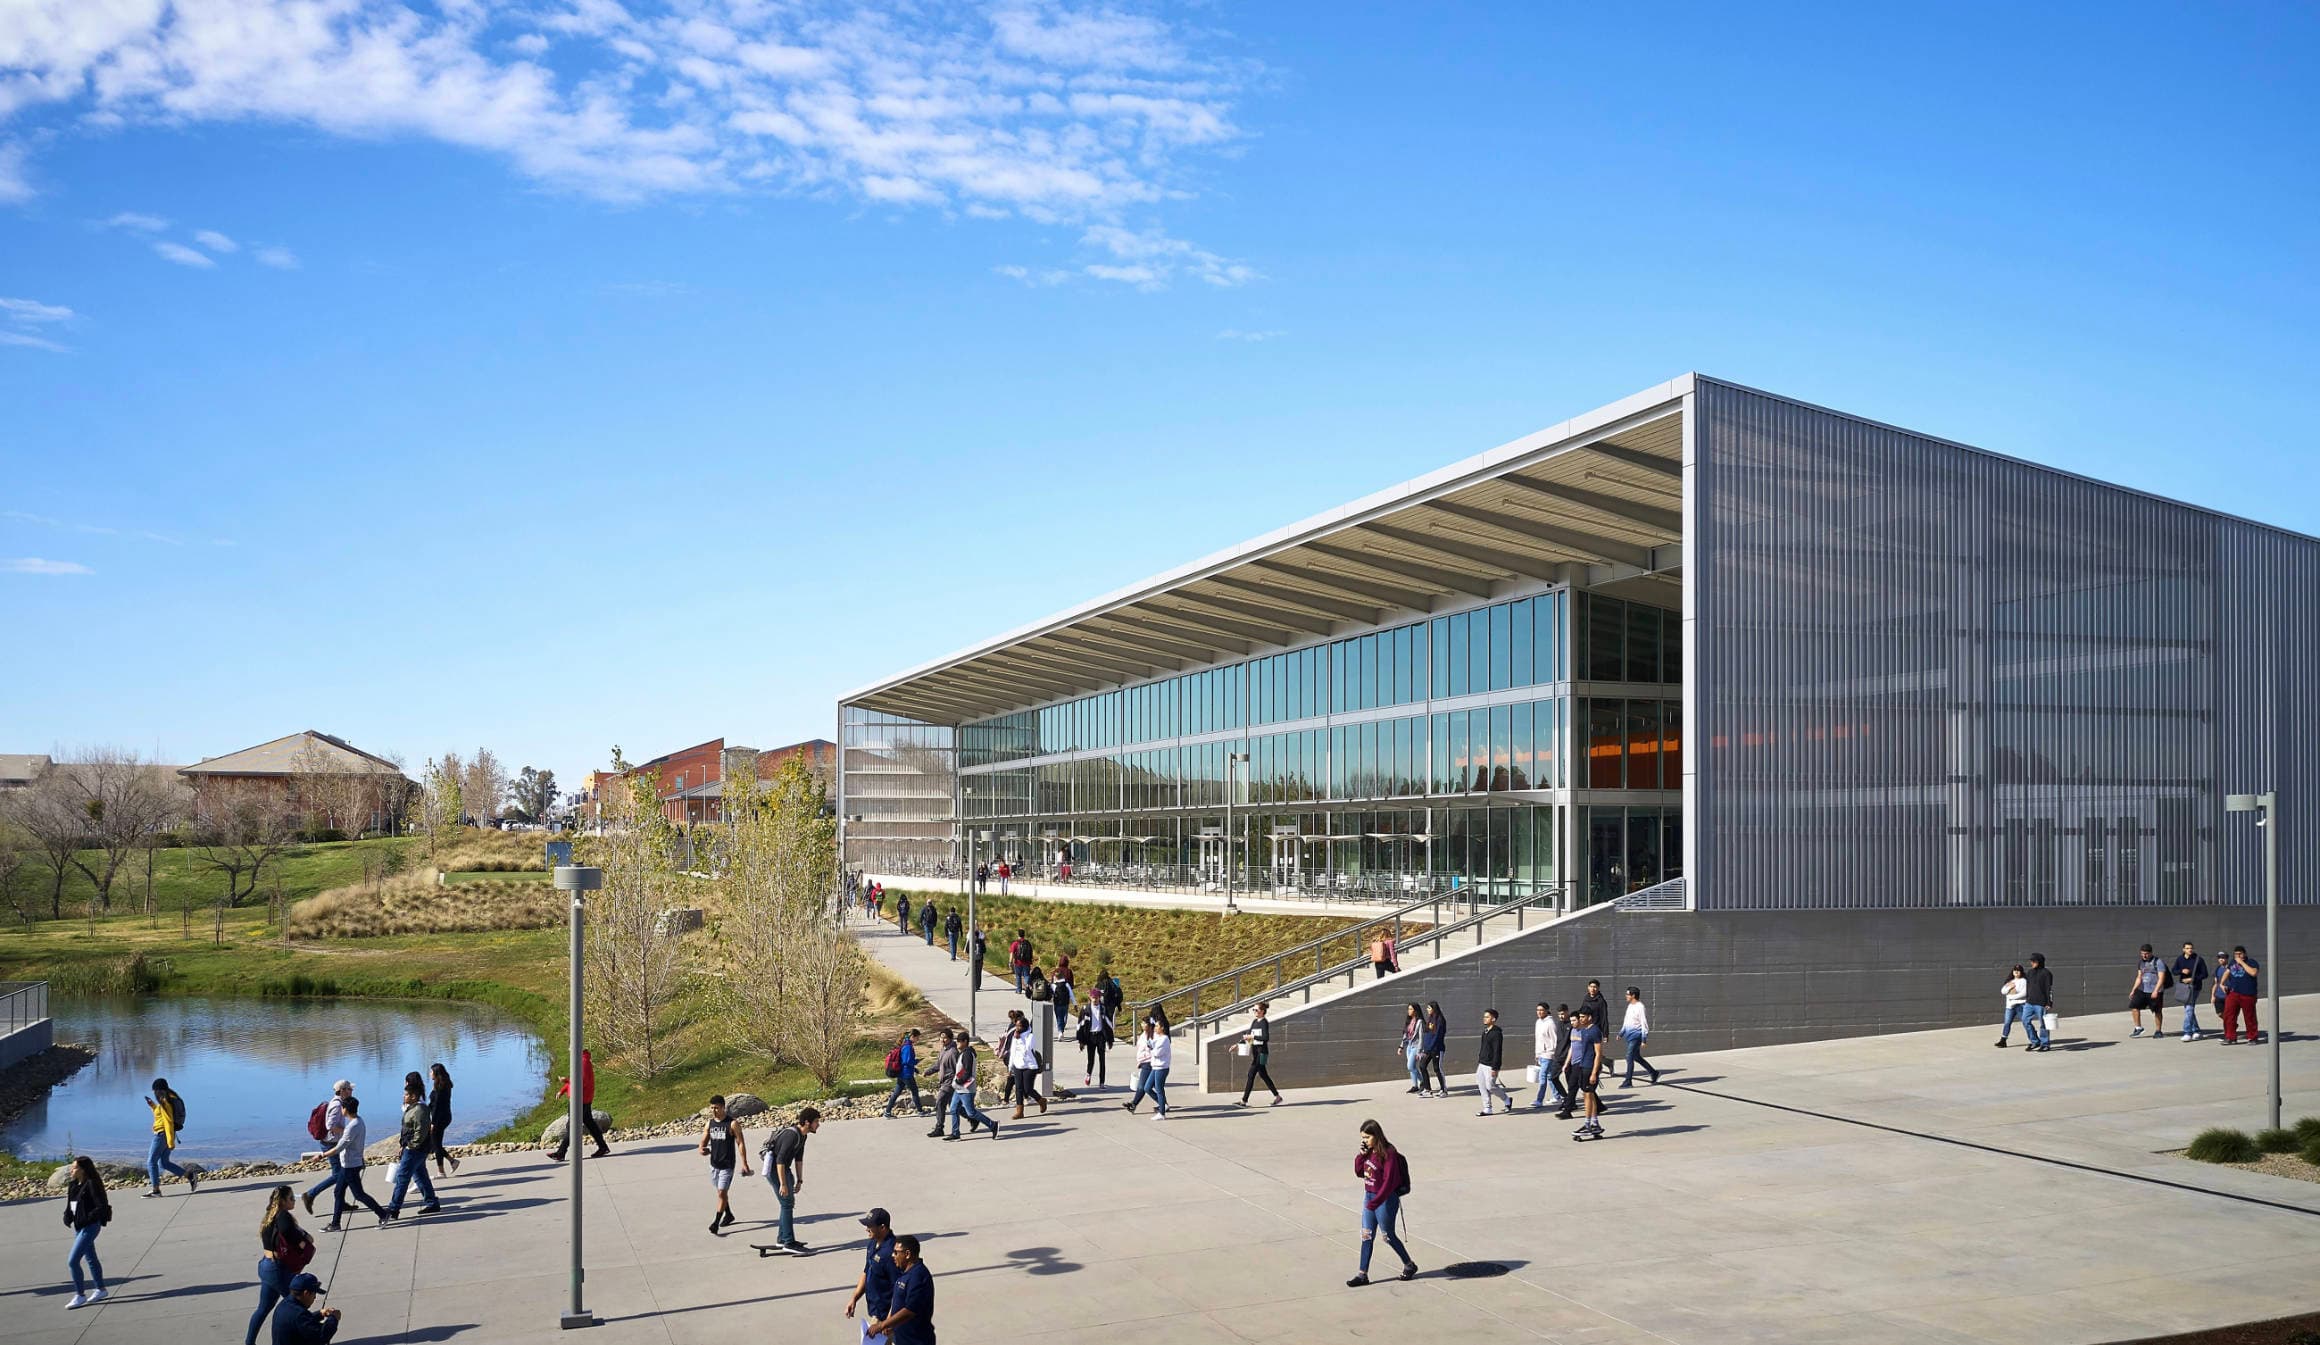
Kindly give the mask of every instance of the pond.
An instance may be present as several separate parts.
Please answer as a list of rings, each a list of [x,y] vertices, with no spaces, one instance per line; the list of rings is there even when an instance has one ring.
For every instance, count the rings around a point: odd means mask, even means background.
[[[522,1022],[487,1007],[434,1001],[153,997],[52,999],[56,1040],[89,1046],[97,1059],[0,1129],[0,1147],[23,1158],[83,1153],[103,1161],[142,1162],[150,1143],[151,1115],[142,1101],[155,1077],[165,1077],[186,1100],[188,1115],[176,1157],[212,1166],[244,1160],[289,1160],[315,1146],[305,1131],[306,1118],[339,1077],[353,1080],[374,1140],[394,1135],[399,1119],[403,1075],[442,1062],[455,1082],[450,1143],[468,1142],[509,1122],[541,1099],[550,1061],[539,1039]]]

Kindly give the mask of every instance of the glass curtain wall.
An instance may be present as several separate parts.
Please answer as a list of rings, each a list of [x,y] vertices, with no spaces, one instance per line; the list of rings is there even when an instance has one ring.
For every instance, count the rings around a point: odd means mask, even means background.
[[[849,706],[841,708],[839,797],[843,863],[852,868],[883,873],[937,875],[949,873],[954,856],[954,734],[951,728]]]

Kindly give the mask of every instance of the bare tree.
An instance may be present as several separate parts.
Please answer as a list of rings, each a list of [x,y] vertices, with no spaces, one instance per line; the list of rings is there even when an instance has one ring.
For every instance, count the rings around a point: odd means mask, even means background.
[[[88,815],[75,806],[73,787],[53,768],[28,787],[0,795],[0,803],[5,803],[7,821],[27,840],[31,852],[49,875],[50,918],[61,918],[62,893],[68,874],[74,870],[76,853],[87,843],[90,829]]]
[[[438,845],[459,822],[462,812],[465,766],[458,753],[448,752],[426,763],[418,797],[412,802],[419,824],[426,838],[429,858],[434,860]]]
[[[226,885],[220,899],[225,906],[238,906],[243,898],[254,894],[266,867],[295,842],[299,810],[278,792],[256,783],[216,782],[201,791],[195,810],[193,851],[198,862],[225,877]]]
[[[463,799],[467,811],[479,825],[488,825],[497,818],[507,793],[508,779],[504,768],[489,749],[479,748],[467,766],[463,784]]]
[[[76,853],[72,863],[92,883],[94,911],[109,911],[111,888],[123,865],[144,840],[166,828],[181,800],[166,772],[143,761],[136,753],[106,748],[80,752],[50,773],[60,780],[70,805],[86,817],[88,846]]]
[[[620,798],[619,823],[600,843],[605,884],[587,903],[586,987],[590,1015],[603,1042],[637,1074],[650,1079],[666,1066],[660,1042],[671,1026],[667,1019],[684,977],[682,928],[661,918],[664,911],[683,902],[673,899],[685,880],[676,869],[674,832],[655,804],[653,780],[648,777],[630,781]]]
[[[7,821],[5,815],[0,815],[0,897],[23,918],[23,911],[15,905],[16,879],[27,858],[21,836]]]

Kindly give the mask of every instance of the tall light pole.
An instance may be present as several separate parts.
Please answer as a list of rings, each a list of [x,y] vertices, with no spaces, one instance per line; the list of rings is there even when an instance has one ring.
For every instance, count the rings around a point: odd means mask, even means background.
[[[1243,777],[1249,757],[1247,752],[1228,752],[1226,759],[1226,785],[1224,855],[1226,874],[1225,894],[1227,898],[1225,912],[1229,914],[1237,913],[1234,890],[1236,878],[1234,856],[1234,846],[1237,836],[1234,827],[1233,814],[1235,795],[1234,785],[1235,765],[1243,766]]]
[[[564,865],[552,870],[555,890],[570,895],[569,1048],[568,1062],[569,1108],[565,1141],[570,1154],[570,1303],[559,1324],[565,1329],[597,1325],[597,1320],[583,1304],[582,1215],[582,1168],[585,1100],[581,1065],[583,1013],[582,951],[585,893],[602,888],[603,876],[601,868]]]
[[[2255,812],[2264,842],[2266,903],[2266,933],[2263,975],[2268,985],[2267,1008],[2270,1021],[2268,1105],[2270,1129],[2280,1129],[2282,1116],[2280,969],[2279,961],[2277,861],[2279,832],[2276,791],[2265,791],[2260,793],[2227,795],[2226,812]]]

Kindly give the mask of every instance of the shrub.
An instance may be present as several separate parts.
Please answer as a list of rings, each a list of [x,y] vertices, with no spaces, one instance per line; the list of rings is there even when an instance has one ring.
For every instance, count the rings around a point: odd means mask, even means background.
[[[2320,1140],[2320,1116],[2302,1118],[2293,1124],[2292,1128],[2300,1143],[2307,1144]]]
[[[2316,1137],[2303,1145],[2299,1156],[2306,1162],[2320,1168],[2320,1137]]]
[[[2258,1149],[2267,1154],[2292,1153],[2302,1147],[2302,1142],[2293,1130],[2282,1128],[2266,1128],[2257,1132],[2253,1138]]]
[[[51,993],[59,995],[88,996],[146,994],[158,987],[158,971],[140,954],[75,961],[57,967],[47,975]]]
[[[2228,1128],[2211,1128],[2200,1133],[2188,1147],[2187,1156],[2196,1161],[2215,1163],[2243,1163],[2255,1161],[2262,1155],[2256,1141],[2244,1132]]]

